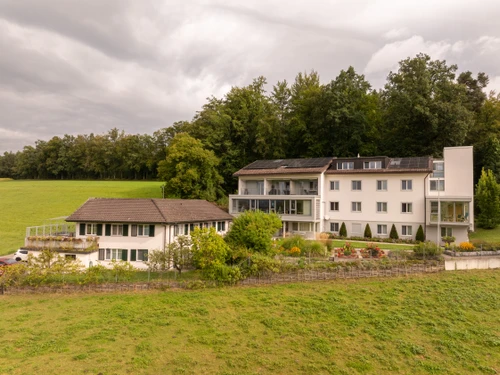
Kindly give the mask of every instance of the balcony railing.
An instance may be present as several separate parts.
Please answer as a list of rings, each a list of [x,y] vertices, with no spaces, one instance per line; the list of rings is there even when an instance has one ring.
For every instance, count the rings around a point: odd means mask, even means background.
[[[99,237],[93,236],[89,236],[85,238],[77,238],[73,236],[38,236],[29,236],[25,238],[25,244],[24,248],[34,250],[43,250],[47,249],[57,251],[80,252],[90,252],[98,250],[99,246]]]
[[[460,215],[454,215],[456,216],[450,215],[443,215],[443,213],[439,219],[440,223],[459,223],[468,224],[469,222],[469,218],[467,214],[466,216]],[[430,216],[430,222],[433,223],[437,223],[438,221],[438,214],[436,213],[431,213]]]

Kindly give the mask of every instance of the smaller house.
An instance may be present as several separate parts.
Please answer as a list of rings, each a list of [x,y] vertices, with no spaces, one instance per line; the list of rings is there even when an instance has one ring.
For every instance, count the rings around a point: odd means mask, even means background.
[[[105,265],[114,260],[130,261],[136,268],[145,268],[149,252],[155,250],[163,250],[180,235],[189,235],[197,227],[206,228],[213,227],[222,235],[226,233],[232,220],[232,216],[215,205],[204,200],[92,198],[87,201],[65,220],[69,224],[27,228],[25,248],[36,252],[49,248],[74,259],[78,259],[86,266],[101,264]]]

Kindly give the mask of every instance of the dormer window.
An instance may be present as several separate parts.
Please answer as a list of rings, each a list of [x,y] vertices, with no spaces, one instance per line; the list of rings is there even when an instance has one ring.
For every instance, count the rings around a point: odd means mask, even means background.
[[[337,165],[337,169],[340,170],[347,170],[354,169],[354,162],[338,162]]]
[[[381,169],[382,167],[382,161],[366,161],[363,163],[364,169]]]

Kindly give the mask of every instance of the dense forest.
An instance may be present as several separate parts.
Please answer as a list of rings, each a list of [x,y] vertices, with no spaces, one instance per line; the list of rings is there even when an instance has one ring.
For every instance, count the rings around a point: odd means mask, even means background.
[[[489,77],[484,73],[463,72],[457,75],[457,66],[420,54],[400,62],[398,71],[389,73],[384,89],[375,91],[365,77],[350,67],[328,83],[321,84],[318,72],[299,73],[292,84],[286,81],[277,82],[270,92],[266,92],[267,83],[265,77],[259,77],[246,87],[234,87],[222,98],[211,97],[191,121],[177,122],[150,135],[128,134],[115,128],[102,135],[55,136],[48,141],[40,140],[18,152],[5,152],[0,158],[0,176],[21,179],[152,179],[163,178],[158,173],[158,166],[167,157],[169,145],[178,133],[186,133],[200,142],[202,148],[218,159],[215,163],[222,180],[222,189],[226,194],[234,192],[236,180],[231,174],[256,159],[370,155],[405,156],[441,155],[444,146],[474,145],[475,175],[479,179],[481,168],[491,169],[498,179],[500,175],[500,95],[485,92]]]

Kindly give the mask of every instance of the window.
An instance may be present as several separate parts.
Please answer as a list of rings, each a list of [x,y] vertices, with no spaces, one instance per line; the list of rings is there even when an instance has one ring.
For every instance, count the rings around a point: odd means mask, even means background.
[[[147,261],[148,259],[148,250],[146,249],[139,249],[137,252],[137,261]]]
[[[220,221],[218,222],[217,223],[217,231],[222,232],[220,231],[224,232],[226,227],[226,222],[224,221]]]
[[[441,236],[443,237],[450,236],[448,237],[453,236],[453,228],[449,227],[441,227]]]
[[[364,169],[378,169],[382,168],[382,162],[380,161],[365,161],[363,165],[364,165]]]
[[[138,225],[134,224],[135,225],[131,225],[131,236],[135,237],[136,236],[146,236],[154,237],[154,225],[147,225],[149,224],[144,225],[142,224]],[[174,235],[178,235],[180,230],[178,227],[177,232],[175,226],[174,225]]]
[[[341,170],[342,169],[354,169],[354,162],[338,162],[337,165],[337,169]]]
[[[127,261],[128,251],[129,250],[123,249],[111,249],[107,248],[109,249],[100,249],[99,260],[123,260]],[[103,253],[103,259],[101,259],[101,250],[105,250]]]
[[[430,180],[430,190],[433,191],[444,191],[445,187],[445,181],[443,180]]]
[[[189,233],[189,224],[184,224],[184,235],[188,235]]]
[[[352,206],[351,205],[352,209],[351,207],[352,212],[361,212],[361,202],[351,202]]]
[[[111,229],[111,235],[114,236],[123,236],[123,225],[121,224],[112,224]]]
[[[377,234],[382,235],[387,235],[387,225],[383,224],[378,224],[377,227]]]
[[[96,235],[97,233],[97,224],[87,224],[86,227],[86,234],[89,235]]]
[[[444,162],[442,161],[434,161],[433,164],[433,172],[431,176],[431,178],[444,178]]]
[[[380,213],[387,213],[387,202],[377,202],[377,212]]]
[[[337,190],[338,192],[339,188],[339,181],[337,180],[335,181],[330,181],[330,190]]]
[[[330,202],[330,210],[333,211],[339,211],[339,202]]]
[[[402,232],[401,230],[402,236],[412,236],[412,226],[407,225],[403,225],[402,228]]]
[[[337,222],[333,223],[330,223],[330,231],[333,232],[339,232],[339,223]]]
[[[377,191],[387,191],[387,180],[377,180]]]
[[[65,259],[68,260],[76,260],[76,254],[65,254]]]
[[[353,180],[351,181],[352,185],[352,190],[362,191],[361,190],[361,181],[359,180]]]
[[[401,190],[412,190],[412,180],[401,180]]]
[[[401,212],[404,213],[412,213],[412,203],[402,203],[402,205]]]

